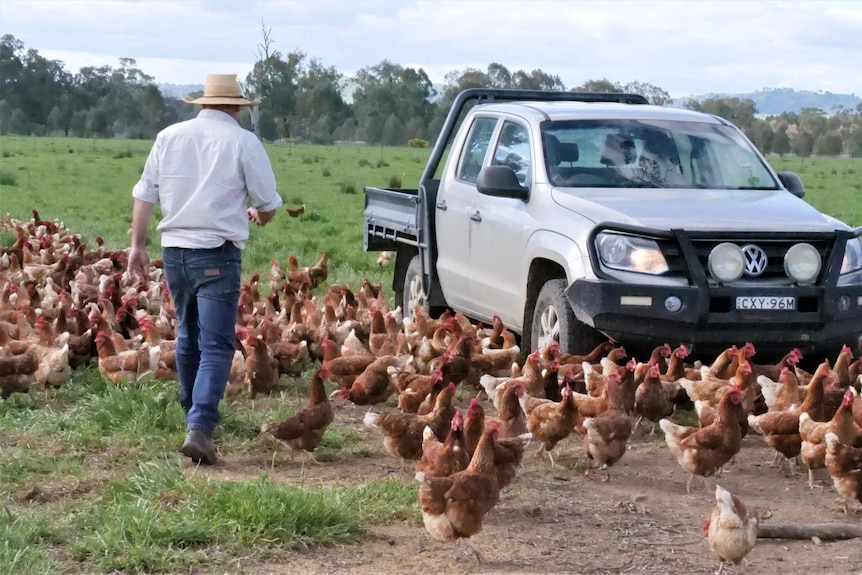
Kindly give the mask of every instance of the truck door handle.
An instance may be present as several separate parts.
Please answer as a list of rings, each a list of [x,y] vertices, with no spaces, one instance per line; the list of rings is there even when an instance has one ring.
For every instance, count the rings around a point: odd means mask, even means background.
[[[477,222],[481,222],[482,218],[479,211],[475,211],[470,214],[470,219],[473,221]]]
[[[442,211],[446,211],[447,210],[447,206],[445,201],[441,201],[436,203],[436,208]]]

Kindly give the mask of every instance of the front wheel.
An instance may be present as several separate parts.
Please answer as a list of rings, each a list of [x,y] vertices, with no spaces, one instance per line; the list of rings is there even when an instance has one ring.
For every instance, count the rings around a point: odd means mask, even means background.
[[[538,294],[532,315],[531,330],[531,351],[543,349],[555,341],[559,342],[561,351],[580,354],[587,353],[604,340],[602,334],[578,321],[575,317],[565,295],[566,281],[562,279],[553,279],[547,281],[542,287]]]
[[[403,314],[405,318],[413,318],[413,311],[415,307],[421,307],[425,312],[429,312],[428,297],[423,289],[422,282],[422,274],[420,257],[418,254],[413,256],[405,272],[401,290],[400,291],[400,298]]]

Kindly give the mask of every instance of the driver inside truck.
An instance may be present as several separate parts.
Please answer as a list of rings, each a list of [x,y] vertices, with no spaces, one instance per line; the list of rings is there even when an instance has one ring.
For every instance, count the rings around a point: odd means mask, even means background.
[[[640,176],[647,182],[660,187],[677,187],[689,185],[684,176],[677,149],[673,140],[668,134],[652,131],[645,134],[643,146],[637,163],[640,170]]]

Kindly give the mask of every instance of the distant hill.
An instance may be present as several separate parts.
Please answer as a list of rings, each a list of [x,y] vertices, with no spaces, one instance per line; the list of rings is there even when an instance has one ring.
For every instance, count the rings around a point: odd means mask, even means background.
[[[205,88],[202,84],[185,84],[181,85],[179,84],[161,83],[156,85],[165,97],[182,99],[182,98],[191,93],[197,91],[201,91]]]
[[[674,105],[682,106],[687,99],[701,100],[711,97],[733,97],[750,99],[755,103],[758,115],[777,115],[783,112],[793,112],[798,113],[804,108],[818,108],[828,115],[833,113],[842,107],[846,109],[854,109],[862,103],[862,99],[854,94],[837,94],[827,91],[797,91],[791,88],[765,88],[752,93],[732,94],[722,93],[691,96],[675,100]]]

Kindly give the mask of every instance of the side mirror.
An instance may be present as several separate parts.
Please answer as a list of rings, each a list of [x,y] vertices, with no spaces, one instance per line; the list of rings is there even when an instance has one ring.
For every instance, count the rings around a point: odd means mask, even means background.
[[[777,174],[779,179],[784,187],[791,193],[799,198],[803,198],[805,194],[804,186],[800,177],[795,172],[787,171],[782,171]]]
[[[523,201],[527,201],[529,197],[529,189],[521,185],[513,169],[507,166],[488,166],[481,169],[478,175],[476,186],[478,191],[483,194],[493,196],[519,199]]]

